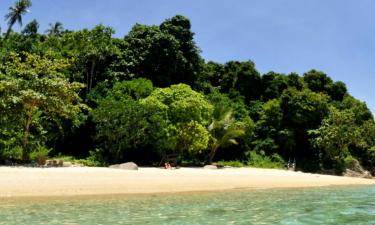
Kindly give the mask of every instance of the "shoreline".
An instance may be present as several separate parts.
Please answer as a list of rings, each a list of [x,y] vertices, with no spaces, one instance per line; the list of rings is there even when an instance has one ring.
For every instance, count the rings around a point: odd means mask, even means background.
[[[375,185],[375,179],[368,179],[336,176],[306,173],[283,170],[248,168],[229,168],[213,170],[198,168],[184,168],[169,170],[157,168],[146,168],[142,167],[135,171],[117,169],[93,167],[42,168],[10,167],[0,167],[0,199],[47,197],[64,197],[126,195],[138,195],[161,194],[183,193],[204,192],[250,190],[283,189],[340,186]]]

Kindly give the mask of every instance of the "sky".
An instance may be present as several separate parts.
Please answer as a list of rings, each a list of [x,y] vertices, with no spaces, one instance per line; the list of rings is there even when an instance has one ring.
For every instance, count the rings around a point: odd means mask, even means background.
[[[223,63],[230,60],[252,60],[261,73],[272,71],[283,73],[297,72],[302,75],[306,71],[313,69],[324,71],[335,81],[339,80],[346,83],[350,94],[359,99],[366,102],[374,114],[375,111],[375,1],[371,0],[232,0],[54,0],[33,0],[33,5],[28,14],[24,16],[24,25],[36,18],[40,25],[40,31],[45,31],[50,23],[58,21],[63,23],[65,28],[73,30],[85,28],[91,28],[100,23],[114,28],[116,32],[115,37],[122,37],[127,34],[135,23],[139,23],[148,25],[159,24],[166,19],[178,14],[188,17],[191,21],[196,43],[200,48],[204,59]],[[3,31],[6,30],[6,22],[1,18],[16,0],[0,0],[0,25]],[[19,30],[19,26],[15,25],[15,30]]]

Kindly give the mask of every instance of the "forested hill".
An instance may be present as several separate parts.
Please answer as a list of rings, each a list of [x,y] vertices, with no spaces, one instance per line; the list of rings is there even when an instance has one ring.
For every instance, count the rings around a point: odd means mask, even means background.
[[[113,38],[114,29],[100,25],[92,29],[73,31],[64,29],[62,23],[53,23],[47,31],[40,31],[38,22],[34,20],[23,27],[22,33],[9,31],[0,37],[0,161],[24,161],[35,160],[44,155],[70,155],[103,165],[111,163],[131,161],[155,166],[165,154],[176,154],[181,163],[196,163],[226,161],[235,161],[239,164],[261,166],[281,166],[289,160],[296,161],[298,168],[311,171],[330,169],[342,170],[357,160],[369,169],[375,165],[375,126],[373,117],[365,103],[352,97],[343,82],[332,80],[325,72],[310,70],[303,74],[283,74],[275,72],[260,74],[252,61],[230,61],[226,63],[207,62],[201,57],[199,48],[194,41],[194,36],[189,19],[179,15],[152,26],[136,24],[124,38]]]

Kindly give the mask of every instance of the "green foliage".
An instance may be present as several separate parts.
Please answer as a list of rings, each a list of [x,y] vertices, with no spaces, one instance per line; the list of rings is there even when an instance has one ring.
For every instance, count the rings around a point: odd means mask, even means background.
[[[247,166],[246,164],[240,161],[218,161],[217,164],[219,166],[226,167],[224,166],[235,167],[243,167]]]
[[[22,34],[27,36],[34,37],[37,35],[39,27],[39,23],[34,19],[34,20],[27,24],[24,29],[23,28]]]
[[[298,91],[294,89],[289,89],[284,92],[280,98],[280,105],[283,112],[284,117],[283,119],[285,124],[292,127],[313,128],[318,126],[323,118],[327,115],[328,111],[328,103],[329,99],[325,94],[313,92],[309,90]]]
[[[49,28],[46,31],[47,35],[51,37],[54,36],[61,36],[63,32],[64,28],[63,29],[63,24],[60,22],[56,22],[52,24],[52,23],[49,24]]]
[[[271,155],[272,156],[268,156],[261,154],[259,154],[254,151],[250,151],[249,153],[248,151],[248,158],[247,165],[254,167],[263,168],[275,168],[280,169],[285,168],[285,163],[283,159],[277,154],[276,153]]]
[[[323,150],[325,154],[329,159],[333,160],[347,157],[350,153],[349,148],[350,145],[355,145],[359,143],[361,138],[360,133],[359,127],[355,126],[355,119],[354,114],[348,110],[340,111],[335,108],[331,107],[329,117],[323,120],[321,126],[317,129],[309,131],[311,135],[316,136],[312,140],[313,145]]]
[[[42,136],[45,136],[46,132],[45,127],[50,126],[47,124],[59,124],[61,119],[68,120],[76,120],[78,115],[85,106],[80,103],[80,99],[77,93],[82,86],[79,82],[69,82],[64,76],[64,72],[69,65],[65,60],[50,59],[26,53],[22,55],[11,54],[8,62],[0,66],[0,104],[2,119],[5,128],[0,128],[5,134],[22,130],[23,134],[21,140],[17,140],[23,149],[23,159],[27,160],[30,152],[35,145],[43,145],[44,142]],[[34,143],[29,141],[35,139]]]
[[[149,129],[150,125],[147,119],[149,113],[148,108],[125,94],[120,98],[120,93],[116,93],[117,99],[113,96],[109,96],[99,102],[98,107],[90,112],[96,125],[96,139],[102,148],[106,150],[105,153],[109,155],[107,156],[110,161],[121,161],[125,156],[125,152],[130,149],[136,147],[140,144],[144,143],[147,137],[147,130]]]
[[[332,84],[332,79],[322,72],[314,70],[308,71],[310,72],[305,73],[303,78],[307,85],[309,89],[315,92],[322,92],[326,93],[329,91]]]
[[[16,144],[16,146],[4,149],[2,149],[2,154],[0,156],[1,159],[5,159],[13,161],[14,160],[18,161],[22,159],[22,154],[23,150],[21,146],[17,146]]]
[[[51,150],[43,146],[38,146],[38,147],[31,151],[30,154],[30,160],[37,162],[40,165],[44,165],[48,156],[48,155]]]
[[[28,10],[32,5],[31,1],[29,0],[17,0],[15,3],[15,5],[10,7],[9,10],[8,14],[5,15],[5,19],[8,20],[8,29],[5,38],[6,40],[9,35],[12,29],[13,25],[17,22],[22,26],[22,17]]]
[[[243,137],[246,133],[246,124],[244,122],[236,121],[231,111],[225,112],[216,119],[214,119],[208,127],[208,129],[211,135],[211,151],[209,157],[209,162],[212,162],[213,158],[214,158],[216,153],[219,148],[224,148],[230,145],[238,145],[237,139]]]
[[[282,94],[283,90],[287,89],[288,86],[286,76],[281,74],[278,74],[273,72],[269,72],[269,73],[263,75],[262,78],[262,89],[263,87],[262,96],[263,100],[266,101],[271,99],[275,99],[279,97]]]
[[[150,96],[142,100],[141,103],[145,106],[152,107],[155,113],[150,119],[151,126],[153,127],[153,136],[152,140],[155,140],[156,148],[162,153],[169,150],[173,152],[190,151],[200,152],[207,147],[208,141],[208,134],[205,128],[208,124],[213,111],[213,107],[202,94],[194,91],[187,85],[183,84],[173,85],[169,88],[160,88],[153,91]],[[186,134],[191,135],[191,137],[187,137]]]
[[[159,26],[149,26],[136,24],[129,33],[119,45],[121,51],[118,55],[116,60],[112,64],[108,72],[112,76],[119,80],[139,77],[143,77],[151,80],[157,87],[166,87],[172,84],[182,83],[191,84],[193,83],[201,69],[201,59],[199,55],[199,50],[196,46],[193,40],[193,34],[190,30],[190,22],[187,18],[178,15],[165,21]]]
[[[366,105],[367,104],[356,99],[351,96],[346,96],[341,102],[337,104],[337,108],[343,110],[347,109],[351,110],[354,114],[355,121],[357,125],[362,125],[365,121],[372,120],[373,122],[373,116],[371,112]]]
[[[205,96],[199,93],[192,90],[188,85],[182,84],[173,85],[169,88],[159,88],[154,90],[149,97],[144,100],[144,104],[154,102],[158,102],[162,105],[167,106],[168,119],[173,123],[181,123],[185,122],[196,121],[204,125],[208,124],[212,114],[213,110],[213,106],[206,100]]]
[[[15,22],[20,22],[32,3],[28,0],[18,0],[6,16],[9,28],[5,36],[0,39],[0,161],[10,159],[15,161],[29,158],[29,154],[40,148],[52,149],[50,153],[74,154],[84,165],[101,165],[128,160],[149,164],[158,163],[163,154],[177,153],[181,160],[196,162],[203,160],[206,155],[225,161],[236,160],[263,167],[281,167],[282,161],[276,154],[284,158],[296,158],[299,169],[310,170],[329,168],[345,168],[351,156],[368,168],[375,166],[375,124],[373,116],[367,105],[351,96],[343,82],[333,80],[324,72],[313,70],[306,72],[302,77],[295,73],[286,75],[272,71],[261,76],[252,61],[231,61],[224,63],[204,62],[195,41],[190,20],[183,16],[178,15],[166,20],[159,25],[146,25],[136,24],[124,38],[114,38],[112,28],[99,25],[93,28],[74,31],[65,30],[60,22],[52,23],[44,34],[39,33],[37,20],[30,21],[20,33],[10,31]],[[92,108],[92,112],[82,103],[81,98]]]
[[[167,138],[165,141],[165,147],[173,150],[177,150],[181,155],[184,154],[189,156],[193,156],[203,152],[203,151],[207,149],[209,143],[210,135],[206,128],[201,124],[196,121],[190,121],[192,122],[178,124],[175,126],[171,125],[167,127]]]
[[[151,83],[145,80],[138,79],[136,80],[117,83],[107,97],[100,101],[98,107],[91,112],[96,125],[97,134],[96,135],[97,140],[105,151],[111,155],[110,161],[120,161],[126,158],[126,154],[131,150],[139,147],[148,145],[162,154],[169,150],[176,153],[183,154],[192,155],[200,153],[208,147],[209,135],[206,126],[214,108],[208,102],[203,95],[194,91],[187,85],[173,85],[169,88],[155,89],[149,96],[145,97],[152,89]]]
[[[130,96],[132,99],[137,100],[144,98],[150,95],[154,89],[151,81],[143,78],[137,78],[139,79],[134,79],[130,81],[125,81],[116,83],[113,88],[113,90],[111,94],[114,98],[120,100],[125,96]]]
[[[250,61],[241,62],[235,61],[230,61],[224,65],[224,73],[220,83],[223,92],[228,93],[233,91],[237,91],[243,96],[244,96],[247,102],[254,100],[259,99],[261,95],[261,77],[259,73],[255,68],[255,64]]]

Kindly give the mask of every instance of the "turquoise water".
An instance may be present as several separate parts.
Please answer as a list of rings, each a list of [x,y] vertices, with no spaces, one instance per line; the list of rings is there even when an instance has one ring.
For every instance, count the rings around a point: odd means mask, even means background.
[[[0,199],[0,224],[96,224],[171,224],[175,225],[186,224],[306,224],[375,224],[375,187],[361,187],[322,188],[277,190],[247,191],[235,191],[231,192],[160,195],[126,196],[110,196],[60,199],[30,199],[26,200]]]

